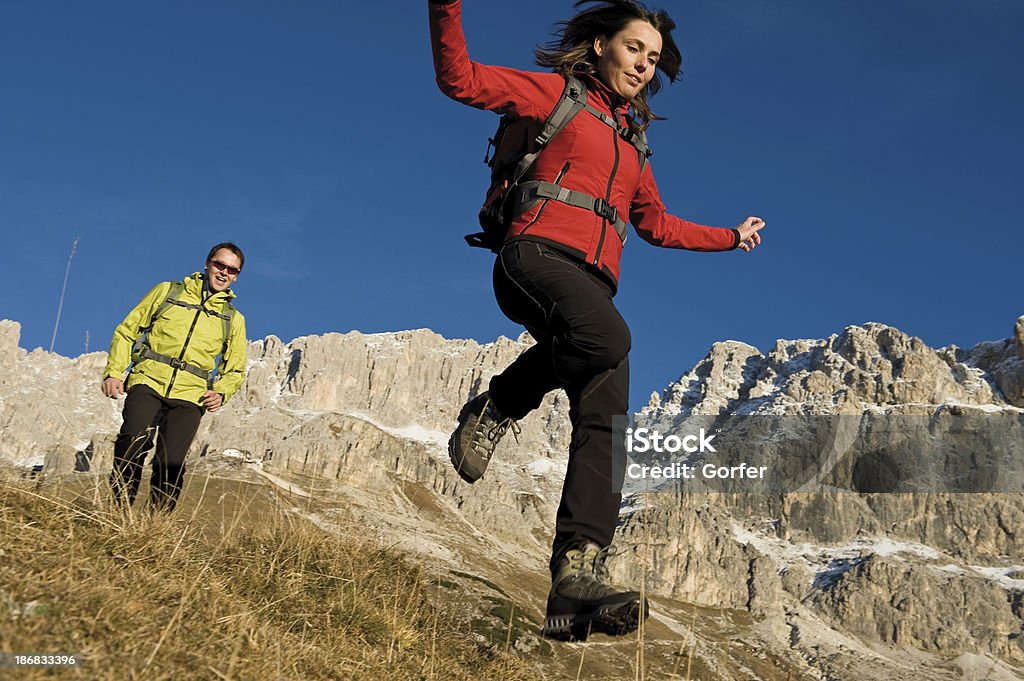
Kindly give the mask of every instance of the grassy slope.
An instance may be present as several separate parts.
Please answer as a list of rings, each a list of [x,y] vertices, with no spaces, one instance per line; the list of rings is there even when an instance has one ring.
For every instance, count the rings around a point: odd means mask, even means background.
[[[210,478],[204,485],[192,485],[177,513],[170,516],[124,515],[107,507],[98,493],[102,485],[76,489],[36,485],[7,477],[0,482],[0,652],[79,653],[81,661],[77,670],[18,670],[17,678],[158,679],[530,679],[535,673],[514,657],[470,634],[470,624],[441,606],[439,578],[407,563],[396,553],[362,536],[357,526],[339,537],[270,503],[252,503],[258,497],[243,483]]]

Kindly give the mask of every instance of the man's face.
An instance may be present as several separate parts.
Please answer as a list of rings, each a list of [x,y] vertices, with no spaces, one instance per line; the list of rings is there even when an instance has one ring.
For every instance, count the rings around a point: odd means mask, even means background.
[[[241,268],[241,260],[229,249],[223,248],[218,250],[206,264],[205,274],[210,290],[215,293],[228,289],[238,276]]]

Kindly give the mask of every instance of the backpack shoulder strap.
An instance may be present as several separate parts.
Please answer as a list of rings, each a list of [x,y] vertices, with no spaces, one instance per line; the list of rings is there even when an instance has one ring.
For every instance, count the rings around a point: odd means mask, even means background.
[[[619,136],[637,149],[641,172],[643,171],[648,159],[654,153],[648,145],[645,131],[640,128],[632,119],[627,116],[625,125],[621,124],[613,117],[585,103],[584,107],[586,111],[616,131]]]
[[[237,314],[237,310],[230,302],[226,302],[224,312],[218,315],[223,320],[223,339],[221,351],[217,361],[217,376],[221,375],[226,365],[226,357],[229,346],[232,322]],[[212,390],[215,377],[211,376],[208,382],[208,388]]]
[[[158,320],[171,305],[177,303],[177,298],[183,290],[183,283],[179,281],[170,282],[167,293],[151,317],[147,325],[140,328],[132,349],[133,357],[145,347],[148,345],[148,336],[153,327]]]
[[[542,147],[549,143],[572,119],[581,110],[587,105],[587,93],[585,85],[581,79],[570,73],[566,78],[565,86],[559,100],[546,119],[541,131],[535,139],[535,143],[538,147]]]
[[[637,123],[627,116],[628,131],[622,134],[623,138],[630,142],[638,152],[641,172],[642,173],[650,157],[653,153],[648,144],[645,130],[641,129]]]
[[[228,301],[225,305],[225,311],[221,314],[221,318],[223,321],[223,331],[224,337],[223,341],[222,354],[226,353],[230,339],[231,325],[237,313],[236,308]]]
[[[572,74],[565,77],[566,82],[560,97],[542,125],[541,131],[534,140],[535,150],[524,155],[517,165],[513,177],[513,184],[519,181],[544,149],[556,135],[560,133],[577,114],[587,106],[587,93],[584,82]]]
[[[163,314],[169,306],[176,303],[178,297],[183,290],[183,283],[179,281],[170,282],[168,292],[159,306],[152,316],[147,326],[142,329],[142,331],[149,331],[155,323]]]

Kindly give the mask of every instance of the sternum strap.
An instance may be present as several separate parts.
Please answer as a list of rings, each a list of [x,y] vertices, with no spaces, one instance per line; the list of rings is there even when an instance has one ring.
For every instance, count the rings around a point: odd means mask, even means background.
[[[519,183],[516,200],[516,214],[520,214],[530,208],[538,201],[544,199],[552,200],[572,206],[589,210],[606,219],[614,228],[621,241],[625,244],[628,233],[628,225],[619,216],[614,206],[602,199],[546,181],[528,181]]]
[[[201,378],[206,381],[209,381],[211,373],[189,362],[155,352],[148,347],[143,347],[138,354],[139,359],[153,360],[163,363]]]

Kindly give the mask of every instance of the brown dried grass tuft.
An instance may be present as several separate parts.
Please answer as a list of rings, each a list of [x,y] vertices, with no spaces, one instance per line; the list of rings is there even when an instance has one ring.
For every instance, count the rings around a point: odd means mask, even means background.
[[[192,494],[172,516],[119,512],[106,504],[102,481],[96,481],[90,494],[9,479],[0,481],[0,652],[79,653],[79,667],[58,673],[61,678],[122,679],[489,679],[507,681],[534,678],[534,672],[514,656],[468,635],[464,618],[429,597],[438,591],[429,574],[354,527],[339,534],[322,528],[269,501],[265,493],[224,487],[224,480],[191,481]],[[17,678],[53,678],[53,670],[21,670]]]

